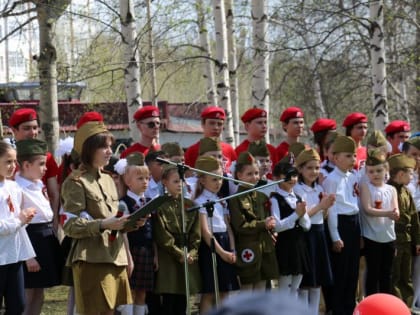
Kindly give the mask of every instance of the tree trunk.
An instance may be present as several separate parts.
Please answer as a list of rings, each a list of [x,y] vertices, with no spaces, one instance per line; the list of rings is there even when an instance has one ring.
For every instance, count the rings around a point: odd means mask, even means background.
[[[265,0],[252,0],[252,7],[251,11],[253,30],[253,47],[254,51],[252,85],[252,105],[255,107],[262,107],[268,113],[270,113],[269,108],[269,56],[267,42],[266,38],[267,34],[267,8]],[[266,141],[269,142],[269,132],[266,135]],[[269,118],[267,121],[269,130]]]
[[[54,39],[56,22],[63,13],[72,0],[56,0],[52,7],[49,0],[41,0],[32,2],[36,5],[38,24],[39,22],[39,47],[38,66],[40,86],[40,93],[39,116],[42,135],[47,143],[50,152],[55,152],[58,145],[59,133],[58,105],[57,96],[57,73],[56,64],[57,54]]]
[[[373,89],[373,103],[374,125],[374,129],[383,131],[388,122],[387,93],[387,83],[385,61],[385,51],[383,27],[383,10],[384,8],[382,0],[378,1],[370,1],[370,30],[371,52],[372,79]]]
[[[206,18],[203,1],[201,0],[196,0],[197,21],[199,30],[200,44],[203,55],[207,57],[207,59],[205,62],[204,73],[203,77],[207,80],[207,89],[206,93],[208,102],[213,105],[217,105],[216,88],[214,72],[214,64],[212,60],[212,55],[210,47],[209,37],[206,22]]]
[[[234,24],[233,5],[233,0],[226,0],[226,15],[227,27],[228,49],[229,80],[230,82],[230,91],[231,103],[232,107],[233,119],[234,139],[236,144],[240,144],[240,130],[239,107],[239,101],[238,94],[239,90],[237,74],[237,54],[235,32]]]
[[[149,63],[151,76],[152,96],[151,100],[153,104],[157,106],[158,102],[157,95],[157,83],[156,74],[155,59],[154,50],[153,31],[152,24],[151,7],[150,9],[151,4],[151,0],[146,0],[147,6],[147,18],[148,30],[149,52]]]
[[[226,119],[224,133],[224,141],[235,147],[233,129],[232,113],[230,95],[230,89],[228,65],[227,38],[225,9],[224,4],[224,0],[213,0],[213,5],[215,21],[216,40],[217,62],[217,72],[218,76],[217,91],[220,106],[223,107],[226,113]]]
[[[124,50],[124,81],[128,111],[128,118],[130,131],[130,135],[135,142],[140,141],[140,136],[135,123],[132,118],[137,109],[142,106],[140,79],[139,56],[136,39],[137,37],[133,1],[131,0],[120,0],[120,15],[121,21],[122,43]]]
[[[420,104],[420,25],[420,3],[418,0],[414,0],[414,3],[416,15],[416,24],[418,25],[416,31],[416,38],[415,49],[413,50],[415,63],[416,67],[416,77],[415,81],[416,91],[416,104]],[[420,130],[420,107],[418,106],[414,106],[414,107],[416,118],[414,121],[416,121],[416,126],[412,126],[410,127],[414,130]]]

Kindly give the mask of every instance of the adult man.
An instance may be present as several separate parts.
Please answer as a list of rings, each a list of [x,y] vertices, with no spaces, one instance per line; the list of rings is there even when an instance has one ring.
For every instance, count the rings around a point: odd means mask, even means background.
[[[215,137],[220,138],[223,128],[224,123],[226,116],[224,111],[222,108],[214,106],[209,106],[204,109],[201,114],[201,124],[203,131],[203,137]],[[232,146],[224,142],[221,142],[222,151],[223,157],[225,164],[225,171],[229,169],[231,162],[236,160],[236,154]],[[185,164],[189,166],[194,167],[194,166],[199,154],[199,146],[200,142],[199,141],[187,149],[185,153]]]
[[[236,154],[238,155],[242,152],[247,151],[250,143],[252,142],[264,140],[265,136],[267,132],[267,113],[264,109],[258,108],[250,108],[242,115],[241,119],[244,124],[245,128],[247,132],[247,138],[242,143],[238,145],[235,149]],[[275,159],[275,147],[272,145],[267,143],[266,146],[269,152],[272,163]]]
[[[385,127],[385,132],[387,141],[391,144],[392,148],[390,155],[393,155],[401,152],[400,144],[404,142],[409,139],[410,133],[410,125],[408,122],[401,120],[395,120],[391,122]]]
[[[300,136],[302,135],[304,126],[304,114],[302,110],[298,107],[289,107],[284,110],[280,117],[280,122],[281,120],[283,130],[287,133],[285,141],[281,142],[276,149],[276,160],[272,163],[276,163],[288,154],[289,150],[289,146],[294,143],[299,142]]]
[[[17,141],[37,138],[39,131],[36,110],[29,108],[22,108],[14,111],[9,120],[9,127],[12,129],[15,140]],[[50,200],[51,207],[54,213],[54,217],[53,221],[55,231],[58,227],[59,190],[57,181],[58,167],[53,155],[49,152],[47,152],[47,158],[46,162],[47,170],[42,180],[47,190],[48,196]]]
[[[148,106],[144,106],[137,110],[133,116],[133,118],[136,122],[136,125],[140,133],[140,140],[125,150],[121,154],[121,159],[134,152],[142,153],[146,156],[150,149],[159,150],[160,147],[157,143],[157,139],[159,135],[160,124],[160,120],[159,109],[155,106],[150,105]]]

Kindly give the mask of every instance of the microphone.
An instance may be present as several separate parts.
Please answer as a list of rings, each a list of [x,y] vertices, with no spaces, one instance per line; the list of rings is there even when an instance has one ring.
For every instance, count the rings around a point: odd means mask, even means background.
[[[118,206],[118,211],[115,217],[118,218],[122,217],[124,213],[125,212],[127,211],[128,213],[128,209],[125,203],[121,202],[120,202]],[[116,238],[118,230],[112,230],[111,233],[108,238],[109,238],[109,242],[113,242]]]

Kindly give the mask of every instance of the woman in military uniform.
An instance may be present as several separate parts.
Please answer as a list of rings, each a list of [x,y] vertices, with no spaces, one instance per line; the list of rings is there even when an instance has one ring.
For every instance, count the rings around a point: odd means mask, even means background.
[[[255,191],[230,199],[229,204],[232,228],[234,233],[237,256],[237,261],[236,265],[241,284],[241,289],[261,289],[265,288],[266,280],[278,279],[278,272],[276,256],[271,231],[275,225],[275,219],[270,214],[270,205],[268,197],[265,194]],[[259,169],[253,156],[247,152],[242,152],[239,156],[235,168],[235,177],[242,181],[250,183],[250,187],[240,186],[238,192],[244,191],[256,184],[259,179]]]
[[[63,183],[62,190],[63,209],[66,220],[64,224],[64,231],[69,237],[73,238],[72,245],[67,261],[67,265],[72,267],[74,282],[76,304],[77,312],[81,314],[92,314],[111,315],[118,305],[132,303],[127,271],[127,254],[123,241],[123,235],[115,231],[123,229],[126,217],[116,218],[118,207],[118,194],[114,183],[111,177],[103,172],[102,168],[108,163],[112,154],[111,145],[113,141],[113,137],[106,129],[102,122],[88,122],[78,129],[75,136],[74,149],[80,155],[81,164],[78,169],[72,172]],[[110,237],[113,233],[116,237]]]

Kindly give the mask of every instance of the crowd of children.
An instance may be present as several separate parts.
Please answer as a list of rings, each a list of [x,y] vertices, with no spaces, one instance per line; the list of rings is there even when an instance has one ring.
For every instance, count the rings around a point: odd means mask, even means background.
[[[86,113],[80,118],[72,150],[66,150],[60,170],[61,200],[61,223],[67,239],[60,246],[54,224],[56,214],[49,200],[42,180],[47,170],[47,147],[44,141],[31,137],[17,141],[15,148],[5,142],[0,142],[0,264],[0,297],[7,314],[41,314],[44,289],[64,283],[74,288],[68,305],[75,304],[78,314],[112,314],[116,310],[121,314],[147,314],[184,315],[190,303],[187,297],[200,293],[199,314],[205,314],[233,291],[277,289],[293,300],[298,300],[313,314],[319,314],[322,294],[326,313],[337,315],[352,315],[358,301],[358,288],[366,296],[378,293],[393,293],[415,311],[420,308],[420,231],[419,227],[420,191],[418,176],[420,157],[420,135],[406,139],[407,125],[399,121],[386,127],[386,136],[375,130],[368,139],[367,148],[361,145],[367,134],[367,117],[361,113],[352,113],[343,121],[346,136],[338,133],[333,119],[318,119],[311,127],[315,141],[315,147],[299,142],[305,125],[303,110],[292,106],[281,113],[280,122],[288,137],[276,148],[264,141],[268,115],[263,109],[251,108],[241,116],[249,137],[234,150],[219,138],[225,118],[224,111],[217,107],[207,107],[202,114],[203,138],[185,151],[185,160],[190,170],[172,163],[184,163],[184,150],[176,143],[135,145],[120,157],[112,156],[113,136],[107,130],[100,113]],[[159,127],[158,108],[146,105],[134,115],[139,127],[152,129],[142,137],[151,140]],[[132,219],[138,211],[153,201],[159,201],[158,205],[133,223]],[[35,112],[18,113],[23,122]],[[395,139],[403,139],[404,145],[397,146]],[[72,276],[63,278],[67,267]]]

